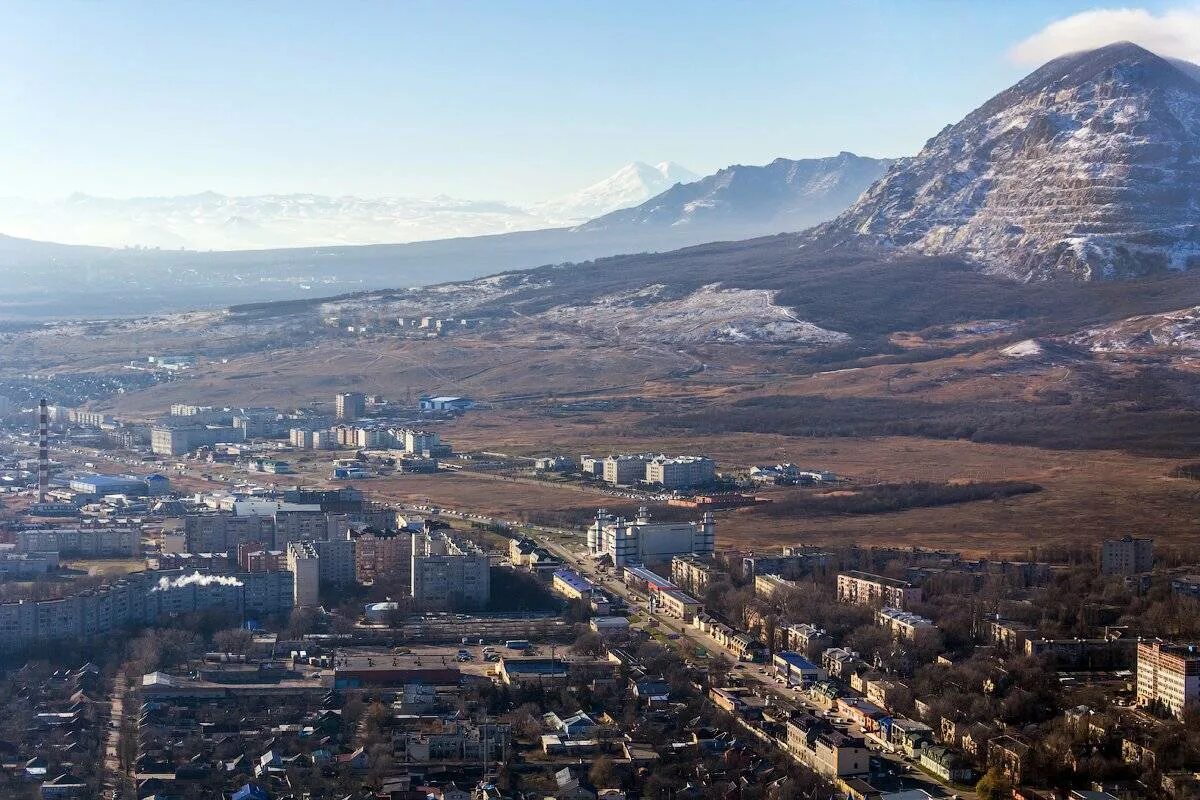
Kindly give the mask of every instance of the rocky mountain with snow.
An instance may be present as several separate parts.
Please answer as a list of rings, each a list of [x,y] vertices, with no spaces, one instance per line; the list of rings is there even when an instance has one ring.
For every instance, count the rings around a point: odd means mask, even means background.
[[[858,235],[918,253],[965,257],[993,274],[1022,280],[1124,278],[1200,265],[1200,83],[1195,65],[1180,65],[1127,42],[1065,56],[1050,62],[931,139],[916,157],[899,163],[850,208],[818,232],[817,238],[839,240]]]
[[[780,158],[764,166],[733,165],[695,182],[678,184],[642,204],[607,214],[582,225],[582,230],[606,230],[627,228],[660,229],[705,229],[727,238],[802,230],[831,219],[853,202],[872,184],[884,175],[893,160],[869,158],[843,152],[833,157],[795,160]]]

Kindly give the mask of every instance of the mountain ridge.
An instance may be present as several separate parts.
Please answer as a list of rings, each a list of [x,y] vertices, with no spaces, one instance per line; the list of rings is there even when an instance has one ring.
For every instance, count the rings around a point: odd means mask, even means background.
[[[1170,269],[1185,269],[1200,263],[1200,164],[1194,144],[1200,136],[1200,83],[1169,61],[1128,42],[1054,59],[932,137],[918,155],[897,165],[839,217],[814,232],[813,239],[833,242],[860,235],[911,251],[968,258],[994,274],[1021,280],[1121,278]]]

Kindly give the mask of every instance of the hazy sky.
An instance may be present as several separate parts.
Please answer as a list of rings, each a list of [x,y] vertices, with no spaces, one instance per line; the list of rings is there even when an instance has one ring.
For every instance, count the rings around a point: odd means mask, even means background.
[[[778,156],[820,156],[843,150],[878,156],[911,154],[939,130],[1030,70],[1030,61],[1128,29],[1184,54],[1200,38],[1200,18],[1193,5],[1142,3],[1143,11],[1091,14],[1096,2],[727,2],[262,2],[0,2],[0,195],[47,198],[77,192],[118,196],[191,193],[209,189],[230,194],[304,192],[539,200],[576,189],[633,160],[675,160],[702,174],[730,163],[762,163]]]

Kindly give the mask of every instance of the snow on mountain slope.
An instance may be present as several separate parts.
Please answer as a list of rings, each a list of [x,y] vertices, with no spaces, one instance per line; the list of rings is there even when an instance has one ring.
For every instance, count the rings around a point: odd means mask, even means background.
[[[710,283],[680,298],[660,298],[661,284],[640,290],[599,297],[589,304],[558,306],[538,316],[546,322],[614,334],[645,341],[691,344],[706,342],[762,342],[825,345],[848,341],[850,337],[844,333],[826,329],[796,317],[786,308],[775,303],[775,291],[728,288]]]
[[[1132,317],[1112,324],[1079,332],[1068,338],[1070,342],[1098,353],[1133,354],[1164,350],[1200,351],[1200,305],[1168,312]]]
[[[916,157],[896,165],[853,206],[816,234],[835,239],[859,235],[928,254],[951,254],[971,258],[992,273],[1022,280],[1068,277],[1081,279],[1130,277],[1164,269],[1184,269],[1200,263],[1200,82],[1179,66],[1131,43],[1121,43],[1053,60],[930,140]]]
[[[570,224],[577,224],[617,210],[637,205],[680,183],[690,183],[700,177],[674,162],[665,161],[653,166],[640,162],[631,162],[609,177],[570,195],[535,206],[533,210],[545,218]]]
[[[891,161],[863,157],[844,152],[834,157],[796,160],[780,158],[764,166],[734,165],[697,181],[675,186],[638,206],[616,211],[584,224],[580,230],[610,230],[624,227],[655,228],[705,227],[725,231],[746,230],[749,235],[801,230],[834,217],[857,199],[862,192],[884,175]]]

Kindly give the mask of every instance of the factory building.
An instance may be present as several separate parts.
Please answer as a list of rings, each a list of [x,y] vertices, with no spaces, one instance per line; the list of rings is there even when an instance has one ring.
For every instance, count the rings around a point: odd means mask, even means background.
[[[715,549],[715,522],[711,513],[705,513],[699,522],[686,523],[672,522],[652,522],[648,510],[642,507],[636,519],[628,520],[608,514],[601,508],[587,534],[587,543],[592,555],[599,557],[607,556],[616,568],[631,564],[669,561],[676,556],[690,554],[701,556],[711,556]]]

